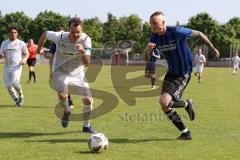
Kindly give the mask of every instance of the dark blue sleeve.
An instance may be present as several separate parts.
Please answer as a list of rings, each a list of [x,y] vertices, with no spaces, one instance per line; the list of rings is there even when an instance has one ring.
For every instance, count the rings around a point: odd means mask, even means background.
[[[52,43],[50,47],[50,53],[55,54],[56,50],[56,44],[54,43]]]
[[[177,26],[176,29],[176,34],[178,39],[185,40],[190,38],[192,33],[192,29],[187,28],[183,27],[181,27]]]

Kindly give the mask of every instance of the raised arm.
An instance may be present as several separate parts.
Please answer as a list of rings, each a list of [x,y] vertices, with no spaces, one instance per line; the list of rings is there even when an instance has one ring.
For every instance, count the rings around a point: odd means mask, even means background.
[[[192,30],[192,35],[190,36],[195,37],[201,39],[213,52],[213,54],[217,57],[221,56],[220,55],[219,52],[213,45],[207,37],[207,36],[202,33],[202,32],[196,30]]]
[[[43,32],[39,40],[38,45],[36,52],[38,54],[40,54],[40,52],[45,43],[47,39],[46,34],[48,32]]]

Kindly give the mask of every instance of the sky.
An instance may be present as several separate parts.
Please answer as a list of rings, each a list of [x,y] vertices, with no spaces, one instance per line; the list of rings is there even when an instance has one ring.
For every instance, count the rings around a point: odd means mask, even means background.
[[[110,0],[40,0],[32,0],[34,1],[26,0],[14,0],[8,1],[4,0],[0,0],[1,4],[0,9],[3,15],[13,12],[19,11],[23,11],[28,17],[35,18],[37,14],[42,11],[47,10],[57,12],[63,15],[78,16],[83,19],[97,17],[104,23],[107,19],[107,13],[110,12],[117,17],[127,16],[131,14],[137,14],[143,21],[148,21],[151,14],[156,11],[161,11],[165,13],[168,25],[175,25],[178,20],[182,24],[187,23],[188,19],[193,16],[201,12],[206,12],[221,24],[226,23],[230,18],[235,17],[240,17],[240,0],[174,0]]]

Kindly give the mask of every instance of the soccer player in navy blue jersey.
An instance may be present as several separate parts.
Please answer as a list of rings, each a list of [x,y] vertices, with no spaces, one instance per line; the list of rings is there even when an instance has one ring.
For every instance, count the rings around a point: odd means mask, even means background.
[[[195,113],[193,109],[192,100],[190,99],[185,100],[181,100],[182,95],[190,80],[192,69],[192,59],[191,54],[186,42],[191,37],[199,38],[210,48],[215,56],[219,57],[220,55],[218,51],[212,44],[209,40],[202,32],[194,30],[187,28],[177,26],[173,27],[166,26],[165,16],[163,12],[157,11],[150,16],[150,21],[151,27],[153,32],[150,38],[150,41],[147,46],[145,50],[147,54],[151,54],[152,50],[156,48],[165,55],[168,65],[168,70],[166,74],[163,82],[161,94],[160,99],[160,104],[163,110],[167,116],[177,128],[181,131],[181,135],[176,140],[190,140],[192,139],[190,131],[186,127],[178,114],[173,108],[185,108],[188,114],[191,121],[195,120]]]
[[[146,64],[145,72],[145,76],[146,78],[150,78],[152,87],[150,88],[155,89],[155,86],[154,85],[156,80],[156,76],[155,72],[156,68],[157,59],[160,59],[160,54],[158,50],[156,49],[154,49],[151,54],[149,58],[150,58]]]

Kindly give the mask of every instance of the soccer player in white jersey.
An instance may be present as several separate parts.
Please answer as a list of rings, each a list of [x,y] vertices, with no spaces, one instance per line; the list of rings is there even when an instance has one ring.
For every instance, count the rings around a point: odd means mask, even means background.
[[[233,71],[233,75],[236,75],[238,71],[239,67],[240,59],[237,53],[233,56],[232,61]]]
[[[196,68],[195,76],[197,76],[199,84],[200,83],[202,82],[202,73],[205,62],[206,64],[206,59],[204,55],[202,54],[202,50],[200,47],[198,50],[198,54],[195,55],[195,60],[194,58],[195,64],[195,70]]]
[[[20,81],[22,70],[22,65],[24,65],[28,59],[29,53],[25,43],[22,41],[18,39],[18,29],[15,27],[10,27],[8,30],[8,39],[2,42],[0,50],[0,58],[5,58],[5,62],[3,80],[4,84],[8,91],[11,97],[12,97],[16,104],[16,106],[22,106],[24,102],[24,97],[21,85],[20,86]]]
[[[68,94],[81,95],[83,104],[83,120],[84,118],[83,132],[95,133],[95,131],[91,128],[90,123],[90,118],[93,107],[93,99],[90,90],[89,85],[86,79],[84,70],[86,66],[90,63],[91,47],[91,38],[83,32],[82,22],[79,18],[75,17],[69,20],[69,32],[59,32],[47,31],[42,34],[39,41],[38,46],[37,53],[39,53],[44,44],[46,40],[50,40],[56,44],[56,52],[53,60],[52,77],[53,83],[58,95],[60,101],[65,110],[62,117],[62,125],[65,129],[68,125],[71,113],[71,109],[68,103]]]

